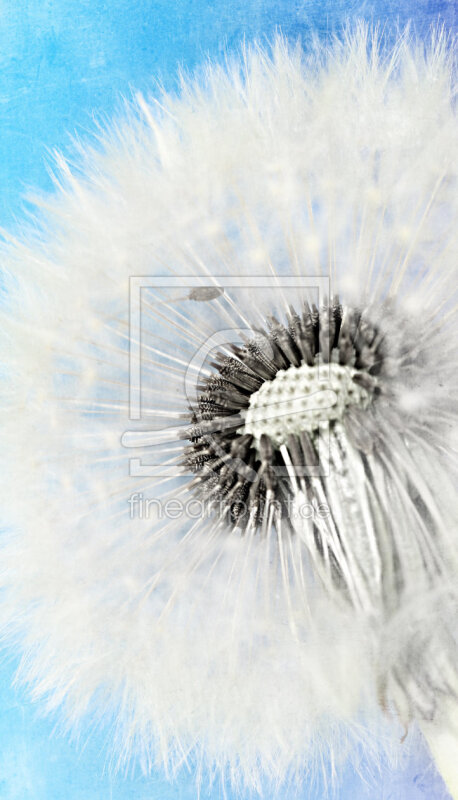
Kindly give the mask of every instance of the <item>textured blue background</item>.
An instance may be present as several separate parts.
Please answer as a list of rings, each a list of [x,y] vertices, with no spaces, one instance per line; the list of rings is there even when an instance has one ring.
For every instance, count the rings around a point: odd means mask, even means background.
[[[0,226],[12,226],[14,217],[20,215],[20,197],[28,187],[50,188],[46,166],[51,149],[67,147],[69,140],[68,133],[92,128],[92,111],[111,113],[119,102],[120,95],[129,96],[131,88],[145,89],[151,85],[151,76],[160,76],[167,87],[172,86],[178,62],[191,69],[207,55],[217,56],[236,47],[245,36],[247,40],[269,36],[278,26],[286,35],[299,36],[306,41],[312,27],[326,32],[338,28],[345,18],[361,17],[373,21],[397,20],[402,25],[412,18],[417,30],[424,33],[439,14],[449,29],[456,23],[456,0],[320,0],[185,0],[0,0]]]
[[[268,37],[276,28],[307,43],[312,27],[326,33],[338,28],[346,17],[405,23],[410,19],[422,35],[439,16],[450,30],[456,30],[457,8],[455,0],[393,0],[357,2],[347,0],[187,0],[0,0],[0,226],[14,229],[27,207],[23,196],[30,188],[50,189],[49,167],[52,149],[69,149],[69,134],[93,130],[93,114],[108,116],[119,107],[121,95],[129,97],[132,89],[148,90],[152,77],[160,78],[166,87],[173,87],[178,63],[190,69],[202,62],[206,55],[217,57],[236,48],[243,39]],[[7,663],[0,674],[0,800],[153,800],[194,800],[197,794],[190,777],[170,787],[160,776],[147,780],[140,775],[112,778],[105,767],[104,738],[95,734],[74,744],[54,731],[52,722],[40,719],[21,691],[10,689],[14,668]],[[377,788],[365,786],[357,776],[348,775],[339,800],[440,800],[445,794],[426,753],[419,750],[417,757],[397,773],[384,775],[377,779]],[[301,797],[313,800],[307,792]]]

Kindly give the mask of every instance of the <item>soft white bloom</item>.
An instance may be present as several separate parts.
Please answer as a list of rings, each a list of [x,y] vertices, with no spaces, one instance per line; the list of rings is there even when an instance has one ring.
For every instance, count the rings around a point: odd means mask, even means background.
[[[198,82],[184,81],[179,97],[139,98],[94,146],[82,148],[79,168],[60,159],[56,194],[44,200],[42,216],[3,250],[7,294],[2,307],[3,400],[0,442],[5,469],[1,497],[7,531],[2,542],[2,627],[24,654],[18,676],[71,726],[87,715],[106,721],[120,763],[137,757],[144,766],[208,768],[237,786],[258,790],[349,759],[400,757],[402,731],[414,723],[453,729],[452,699],[457,687],[456,623],[458,552],[455,499],[458,383],[456,233],[457,229],[456,134],[449,52],[441,35],[425,50],[404,35],[387,54],[363,27],[327,49],[320,45],[308,56],[278,39],[270,53],[255,47],[224,69],[211,65]]]

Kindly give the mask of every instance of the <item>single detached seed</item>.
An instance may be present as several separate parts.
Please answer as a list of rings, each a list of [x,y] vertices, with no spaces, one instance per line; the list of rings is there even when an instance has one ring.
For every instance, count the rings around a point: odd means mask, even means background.
[[[220,287],[214,286],[209,286],[207,287],[198,287],[192,288],[188,295],[188,299],[196,301],[209,301],[215,299],[220,296],[224,293],[224,289]]]

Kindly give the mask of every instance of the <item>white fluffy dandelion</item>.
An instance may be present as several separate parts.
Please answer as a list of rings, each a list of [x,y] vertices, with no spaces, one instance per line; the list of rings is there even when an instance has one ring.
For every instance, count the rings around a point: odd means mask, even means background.
[[[318,45],[309,57],[278,39],[270,53],[255,47],[224,69],[211,65],[199,82],[184,81],[179,97],[139,98],[121,121],[81,154],[80,169],[61,160],[56,194],[42,202],[41,219],[3,249],[7,297],[2,310],[4,378],[1,448],[6,467],[1,494],[8,534],[2,539],[3,630],[23,653],[18,677],[71,727],[87,716],[108,723],[118,764],[138,758],[147,771],[159,763],[172,772],[184,764],[223,777],[236,787],[260,791],[330,765],[334,777],[345,762],[403,752],[402,731],[420,722],[453,789],[453,759],[446,754],[456,732],[456,621],[458,558],[454,481],[456,477],[457,305],[456,234],[457,227],[456,136],[449,48],[441,34],[425,49],[403,35],[388,52],[363,28],[326,48]]]

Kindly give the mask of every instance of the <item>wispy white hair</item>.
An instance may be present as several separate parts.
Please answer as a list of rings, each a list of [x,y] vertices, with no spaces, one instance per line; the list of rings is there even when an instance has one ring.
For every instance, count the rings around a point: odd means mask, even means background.
[[[237,788],[262,792],[330,766],[331,783],[348,758],[357,766],[367,759],[399,758],[408,745],[400,742],[404,727],[416,719],[441,719],[441,697],[451,703],[456,687],[456,622],[458,541],[453,487],[456,476],[457,308],[457,245],[456,127],[450,49],[443,34],[436,34],[427,48],[404,35],[385,50],[366,27],[307,54],[278,38],[269,51],[255,46],[224,67],[210,65],[198,81],[184,80],[178,96],[141,97],[93,144],[81,148],[77,167],[60,157],[55,194],[38,202],[42,209],[18,240],[7,241],[2,254],[6,295],[1,308],[3,387],[0,445],[5,468],[0,494],[6,531],[1,542],[2,629],[22,654],[18,678],[70,728],[84,719],[105,721],[117,764],[139,759],[146,771],[158,764],[173,772],[184,764],[226,779]],[[316,576],[299,537],[242,536],[220,524],[219,518],[132,518],[129,499],[135,492],[162,502],[183,497],[186,483],[163,472],[132,478],[128,460],[136,454],[148,463],[148,450],[131,451],[122,444],[126,430],[144,431],[178,425],[188,408],[183,379],[197,349],[218,330],[257,328],[261,317],[297,299],[298,291],[267,280],[264,290],[233,286],[237,277],[328,276],[342,303],[368,308],[392,347],[392,406],[371,425],[379,450],[389,456],[373,467],[379,500],[354,513],[355,560],[367,558],[370,592],[378,611],[368,614],[329,592]],[[129,279],[133,276],[169,277],[171,286],[146,290],[142,312],[143,417],[129,422]],[[402,592],[389,589],[382,552],[377,562],[363,549],[366,513],[392,512]],[[231,283],[223,295],[205,303],[190,299],[189,280],[205,285]],[[399,361],[404,341],[418,345],[413,367]],[[178,451],[174,442],[160,451],[160,463],[167,465]]]

